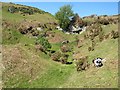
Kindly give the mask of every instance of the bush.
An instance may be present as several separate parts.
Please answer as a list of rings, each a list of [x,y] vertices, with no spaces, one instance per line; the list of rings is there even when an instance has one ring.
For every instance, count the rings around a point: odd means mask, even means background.
[[[55,61],[60,61],[61,53],[58,51],[54,53],[51,55],[52,60]]]
[[[81,57],[78,61],[77,59],[76,65],[77,71],[79,71],[86,70],[89,66],[87,59],[89,57],[87,56],[83,57]]]
[[[60,48],[63,53],[67,52],[71,52],[71,48],[67,45],[62,45]]]
[[[109,32],[108,34],[104,35],[104,38],[107,39],[109,38],[110,34]]]
[[[102,20],[99,20],[99,23],[104,25],[108,25],[109,24],[109,20],[104,19],[100,19]]]
[[[14,12],[18,11],[16,7],[12,6],[8,8],[8,11],[11,13],[16,13]]]
[[[32,35],[34,36],[38,36],[39,35],[39,31],[35,30],[33,30]]]
[[[99,40],[101,43],[104,39],[104,32],[100,32],[99,36]]]
[[[95,47],[95,43],[96,44],[94,40],[92,40],[92,46],[90,47],[88,47],[88,51],[93,51]]]
[[[88,47],[88,51],[93,51],[94,49],[94,47]]]
[[[28,7],[20,7],[10,6],[8,9],[8,11],[12,13],[19,12],[19,11],[23,14],[27,14],[31,15],[35,13],[39,13],[42,14],[46,13],[50,14],[47,12],[43,11],[36,8]]]
[[[44,50],[47,50],[51,48],[51,45],[48,40],[41,36],[38,36],[37,41],[36,39],[36,43],[40,44],[41,45],[46,49]]]
[[[51,57],[53,53],[57,52],[53,50],[47,50],[49,56]]]
[[[47,54],[44,47],[41,45],[36,45],[35,47],[36,51],[40,50],[40,51],[45,53],[46,54]]]
[[[69,55],[65,54],[63,54],[60,58],[61,63],[63,64],[67,64],[67,60]]]
[[[91,40],[95,40],[93,39],[101,33],[99,32],[103,32],[102,28],[100,24],[97,23],[95,24],[94,25],[89,27],[87,31],[88,31],[84,36],[85,39],[88,38]]]
[[[113,31],[112,29],[111,34],[112,38],[115,39],[119,37],[119,32],[117,31]]]
[[[26,21],[23,25],[22,23],[18,28],[19,32],[22,34],[26,34],[33,29],[33,27],[28,25],[28,23]],[[26,25],[26,23],[27,23],[27,24]]]
[[[94,48],[96,43],[94,42],[96,41],[92,40],[92,47]]]

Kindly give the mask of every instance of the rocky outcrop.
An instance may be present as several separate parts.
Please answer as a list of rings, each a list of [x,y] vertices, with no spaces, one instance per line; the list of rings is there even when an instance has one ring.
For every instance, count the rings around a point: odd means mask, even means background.
[[[69,31],[73,33],[80,33],[78,32],[82,31],[83,24],[84,24],[82,20],[77,13],[72,19],[69,26]]]

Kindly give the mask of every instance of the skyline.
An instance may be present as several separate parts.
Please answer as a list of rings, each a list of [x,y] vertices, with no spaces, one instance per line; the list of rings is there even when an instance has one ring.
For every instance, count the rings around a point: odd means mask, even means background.
[[[33,0],[35,1],[31,0],[0,0],[3,2],[119,2],[119,0],[48,0],[42,1],[44,0]]]
[[[78,13],[80,17],[88,16],[93,14],[102,15],[114,15],[118,14],[118,3],[116,2],[15,2],[13,3],[20,4],[30,6],[35,7],[50,13],[54,15],[55,15],[55,14],[59,9],[61,7],[65,5],[71,4],[70,5],[72,6],[72,11],[73,9],[74,13]]]

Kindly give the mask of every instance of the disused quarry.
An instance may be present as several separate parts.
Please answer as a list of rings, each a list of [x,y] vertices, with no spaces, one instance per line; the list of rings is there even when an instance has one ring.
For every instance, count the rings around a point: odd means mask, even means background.
[[[13,4],[3,4],[3,20],[2,24],[3,28],[2,56],[2,61],[5,68],[3,68],[3,87],[12,88],[20,87],[21,88],[58,88],[114,88],[118,87],[118,50],[118,36],[119,38],[118,31],[118,25],[115,21],[115,23],[110,19],[110,23],[108,23],[109,20],[100,20],[100,23],[96,22],[91,23],[87,24],[87,28],[83,33],[79,34],[67,34],[61,31],[56,29],[57,24],[57,20],[55,20],[53,16],[49,15],[48,13],[40,14],[35,13],[31,15],[25,14],[15,13],[11,13],[7,11],[8,6],[10,6]],[[95,68],[93,64],[92,60],[98,57],[105,58],[105,60],[102,67]],[[43,18],[38,18],[40,19],[35,18],[39,15],[43,17],[43,15],[45,20],[42,24]],[[84,18],[85,21],[88,22]],[[107,25],[106,24],[107,21]]]

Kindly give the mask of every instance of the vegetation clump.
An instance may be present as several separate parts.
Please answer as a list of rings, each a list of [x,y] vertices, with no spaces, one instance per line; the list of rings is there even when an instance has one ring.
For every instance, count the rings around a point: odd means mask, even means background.
[[[61,52],[58,51],[54,53],[51,55],[52,60],[54,61],[58,61],[59,63],[60,60],[61,54],[62,56]]]
[[[60,58],[61,63],[63,64],[67,64],[67,60],[69,56],[68,54],[62,54],[62,56]]]
[[[39,14],[49,13],[44,11],[43,11],[36,8],[28,7],[20,7],[11,6],[7,8],[9,9],[7,10],[11,13],[14,13],[21,12],[21,14],[26,14],[31,15],[35,13],[41,13]]]
[[[40,51],[45,53],[46,55],[47,53],[45,49],[42,45],[38,44],[35,45],[36,52],[40,50]]]
[[[88,58],[88,56],[83,57],[79,58],[76,62],[76,67],[77,71],[87,70],[85,69],[89,68],[89,64],[87,60]]]
[[[100,19],[99,22],[100,24],[107,25],[110,23],[109,20],[105,19]]]
[[[36,43],[37,43],[43,46],[45,49],[46,50],[50,49],[52,47],[48,40],[45,38],[41,36],[38,36],[37,41],[36,39]]]
[[[72,50],[69,45],[62,45],[60,48],[60,49],[63,53],[67,52],[71,52]]]
[[[90,38],[88,39],[92,40],[97,36],[101,34],[101,37],[103,35],[103,31],[101,25],[97,23],[98,24],[93,24],[95,25],[88,27],[90,28],[86,28],[88,29],[86,33],[84,35],[84,39]]]
[[[119,32],[117,31],[112,30],[111,33],[112,38],[115,39],[119,37]]]
[[[108,39],[109,38],[111,33],[109,33],[103,36],[105,37],[103,38]]]

